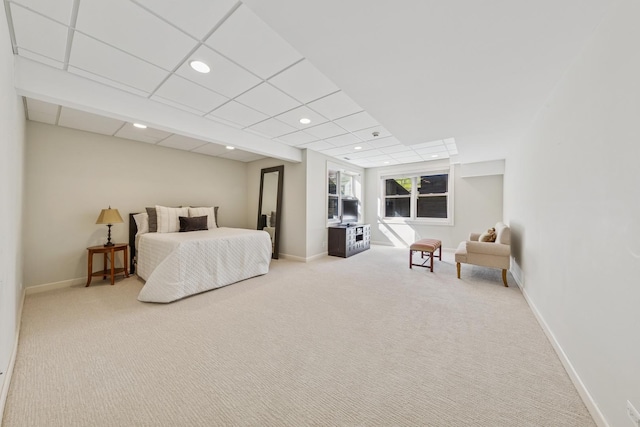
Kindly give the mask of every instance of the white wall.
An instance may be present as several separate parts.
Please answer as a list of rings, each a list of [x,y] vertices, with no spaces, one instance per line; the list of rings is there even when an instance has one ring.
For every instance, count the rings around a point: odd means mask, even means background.
[[[505,214],[513,227],[515,265],[524,284],[523,289],[533,308],[537,311],[568,361],[610,426],[632,426],[624,410],[627,399],[640,410],[640,180],[638,172],[640,155],[640,1],[621,0],[596,31],[556,89],[521,143],[508,158],[505,176]]]
[[[19,309],[23,292],[21,237],[22,223],[24,152],[24,128],[25,124],[24,109],[21,98],[17,96],[13,86],[13,57],[4,8],[0,8],[0,79],[0,171],[0,377],[0,394],[7,389],[8,368],[16,342]],[[0,399],[0,421],[2,416],[2,412],[5,394]]]
[[[310,150],[306,150],[307,154],[306,158],[307,162],[307,186],[306,190],[307,194],[306,200],[307,206],[307,226],[306,230],[307,242],[306,247],[307,257],[311,258],[327,253],[327,242],[328,238],[327,223],[327,200],[328,196],[327,189],[327,162],[350,171],[360,173],[364,182],[364,169],[349,163],[343,162],[335,158]],[[363,196],[360,201],[363,209],[367,204],[363,187]]]
[[[402,169],[397,166],[366,169],[366,185],[365,186],[367,205],[365,212],[365,222],[372,224],[372,243],[391,245],[398,247],[408,247],[415,241],[422,238],[433,238],[441,240],[444,248],[455,249],[460,242],[467,239],[470,232],[482,232],[503,220],[503,175],[496,175],[469,177],[461,177],[460,165],[454,165],[454,225],[421,225],[416,222],[405,223],[397,220],[388,221],[381,218],[381,176],[396,173]],[[438,165],[444,165],[448,168],[448,162],[422,162],[402,166],[402,168],[413,170],[420,169],[428,170]]]
[[[24,281],[26,286],[54,283],[86,277],[87,260],[86,247],[106,242],[107,226],[94,224],[101,209],[111,206],[118,209],[126,223],[112,226],[112,241],[128,242],[128,213],[144,211],[144,207],[157,205],[176,206],[183,205],[206,206],[219,206],[218,220],[220,226],[243,227],[247,224],[246,163],[223,159],[107,136],[33,122],[27,122],[25,231],[24,235],[25,273]]]

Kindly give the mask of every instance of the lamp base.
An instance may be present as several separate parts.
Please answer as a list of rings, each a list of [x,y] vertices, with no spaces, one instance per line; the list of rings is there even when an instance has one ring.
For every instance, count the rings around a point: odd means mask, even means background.
[[[104,244],[104,247],[109,247],[114,246],[116,245],[112,242],[108,242]]]

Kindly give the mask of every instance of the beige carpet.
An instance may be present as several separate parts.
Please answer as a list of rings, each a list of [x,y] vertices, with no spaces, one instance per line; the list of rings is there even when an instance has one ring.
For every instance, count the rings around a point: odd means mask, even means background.
[[[408,269],[408,250],[378,247],[347,259],[328,257],[307,264],[283,260],[273,261],[270,274],[165,305],[142,303],[135,299],[143,283],[135,278],[117,281],[115,287],[98,280],[89,288],[72,287],[26,297],[18,355],[3,422],[4,427],[23,426],[562,426],[595,426],[562,366],[510,276],[510,288],[503,288],[499,271],[463,265],[463,280],[456,279],[452,253],[445,253],[432,274],[425,268]]]

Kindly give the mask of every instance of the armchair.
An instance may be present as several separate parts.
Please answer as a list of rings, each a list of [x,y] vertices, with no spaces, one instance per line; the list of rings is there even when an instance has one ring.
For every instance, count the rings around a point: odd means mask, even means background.
[[[510,228],[502,222],[498,222],[495,226],[496,236],[495,242],[483,242],[479,241],[480,233],[471,233],[468,240],[460,243],[455,253],[455,258],[457,269],[457,277],[460,278],[461,267],[461,263],[471,264],[481,266],[502,269],[502,277],[504,286],[508,287],[506,274],[510,266]]]

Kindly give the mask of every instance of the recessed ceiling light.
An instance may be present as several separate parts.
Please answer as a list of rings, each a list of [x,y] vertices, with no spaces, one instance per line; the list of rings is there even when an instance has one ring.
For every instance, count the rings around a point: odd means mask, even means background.
[[[440,157],[436,154],[435,154],[430,157],[435,158]]]
[[[133,126],[137,128],[144,129],[148,128],[147,127],[146,125],[139,123],[134,123]]]
[[[226,146],[226,149],[230,150],[234,150],[236,148],[232,146]]]
[[[384,161],[384,164],[388,164],[391,162],[388,161]]]
[[[312,121],[308,118],[302,118],[298,121],[302,124],[310,124],[311,122]]]
[[[192,60],[189,64],[191,68],[198,72],[203,73],[209,73],[210,71],[210,67],[205,63],[201,61],[196,60]]]
[[[353,148],[356,150],[360,150],[363,148],[361,146],[357,146]]]

